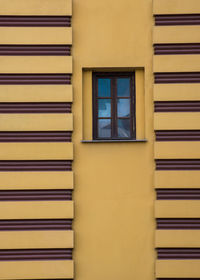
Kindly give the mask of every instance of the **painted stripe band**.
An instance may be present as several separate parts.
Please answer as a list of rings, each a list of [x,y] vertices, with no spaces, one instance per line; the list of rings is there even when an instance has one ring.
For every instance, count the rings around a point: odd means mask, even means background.
[[[0,231],[29,231],[38,230],[72,230],[72,219],[26,219],[24,220],[0,220]]]
[[[154,111],[157,112],[200,112],[200,101],[155,101],[154,104]]]
[[[200,130],[157,130],[156,132],[155,130],[156,140],[157,141],[200,141]]]
[[[42,56],[70,56],[71,54],[71,46],[69,45],[0,45],[0,55],[7,56]]]
[[[200,159],[156,159],[156,170],[200,170]]]
[[[200,259],[200,248],[157,248],[157,253],[158,259]]]
[[[157,55],[172,55],[193,54],[200,54],[200,45],[199,43],[195,43],[191,44],[189,43],[187,44],[154,44],[154,54]]]
[[[38,160],[40,161],[34,160],[0,160],[0,171],[21,171],[19,172],[26,171],[71,171],[72,169],[72,161],[70,160]]]
[[[161,84],[164,83],[200,83],[200,72],[161,72],[163,73],[157,72],[159,73],[154,73],[154,79],[155,83]]]
[[[157,229],[161,230],[162,229],[171,230],[175,229],[174,230],[178,229],[183,230],[181,229],[187,230],[200,229],[200,218],[158,218],[156,219],[157,225]]]
[[[200,200],[200,189],[156,189],[157,199],[160,200]]]
[[[172,14],[168,15],[155,15],[155,25],[158,26],[162,26],[179,25],[200,25],[200,14]]]

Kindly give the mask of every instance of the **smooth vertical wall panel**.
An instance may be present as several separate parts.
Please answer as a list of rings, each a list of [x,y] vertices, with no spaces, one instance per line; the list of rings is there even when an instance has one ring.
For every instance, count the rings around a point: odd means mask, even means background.
[[[0,126],[2,131],[48,131],[69,130],[73,130],[73,127],[72,114],[2,114],[4,115],[0,115]]]
[[[192,248],[196,247],[200,247],[200,230],[189,230],[185,229],[187,230],[157,230],[156,233],[156,240],[155,238],[156,243],[156,247],[160,247],[162,248],[167,247],[171,248],[174,247],[179,247],[183,248],[187,247]]]
[[[178,171],[174,170],[172,171],[155,171],[155,184],[154,184],[156,188],[200,188],[200,171],[188,171],[186,170],[182,171]]]
[[[199,33],[200,35],[200,26],[155,26],[153,32],[153,42],[156,43],[190,43],[199,42],[200,40]]]
[[[200,260],[157,260],[156,263],[156,277],[159,278],[195,278],[200,277],[200,269],[199,271],[200,264]]]
[[[74,182],[73,173],[74,172],[69,171],[67,172],[11,172],[13,173],[7,172],[0,172],[0,189],[5,190],[10,190],[15,189],[13,190],[24,189],[73,189]]]
[[[45,279],[68,278],[73,278],[73,261],[69,260],[65,260],[67,261],[22,261],[0,262],[0,269],[1,273],[0,275],[0,279],[20,279]]]
[[[200,218],[200,204],[198,200],[197,201],[195,200],[189,201],[188,199],[187,201],[183,200],[175,201],[177,200],[169,200],[165,201],[157,200],[155,203],[155,216],[159,218]]]
[[[154,0],[153,9],[153,13],[156,14],[193,14],[200,13],[200,4],[199,0],[189,0],[191,1],[185,0],[175,0],[171,1],[167,0]]]
[[[157,101],[176,101],[183,100],[181,101],[195,100],[199,100],[200,98],[200,93],[199,95],[200,89],[200,83],[192,84],[154,84],[154,100]]]
[[[22,202],[2,202],[0,205],[0,219],[59,219],[57,218],[62,219],[73,218],[73,202],[71,201],[47,201],[49,202],[43,201],[39,201],[29,202],[31,201],[24,202],[20,201]]]
[[[164,159],[162,158],[169,159],[177,159],[177,158],[181,159],[185,159],[189,158],[194,159],[199,159],[200,157],[200,142],[180,142],[176,141],[178,142],[155,142],[154,146],[154,150],[155,158],[158,159]]]
[[[71,15],[72,13],[72,0],[41,0],[43,1],[37,0],[12,0],[12,2],[9,6],[7,0],[0,0],[0,15],[53,15]]]
[[[155,113],[154,116],[154,129],[157,130],[168,130],[175,129],[179,130],[183,129],[192,129],[190,130],[196,129],[200,129],[200,113],[196,112],[190,113],[185,113],[183,112],[179,113],[175,112],[177,113]]]
[[[34,249],[47,248],[51,249],[52,248],[73,248],[73,231],[69,230],[65,231],[65,230],[54,231],[50,230],[45,230],[47,231],[38,230],[40,231],[1,231],[0,234],[0,241],[1,239],[0,249],[26,249],[30,248]]]
[[[52,28],[46,27],[13,27],[1,27],[0,30],[0,44],[72,44],[72,28],[70,27],[50,27]]]
[[[71,143],[0,143],[0,159],[3,160],[51,160],[58,159],[56,160],[67,159],[73,159],[73,144]]]
[[[46,73],[44,74],[51,73],[64,73],[64,74],[68,73],[72,73],[72,57],[70,56],[16,56],[0,56],[0,73],[10,73],[14,74],[17,73],[38,73],[36,74],[42,73]],[[1,30],[0,33],[1,35]]]
[[[193,55],[195,54],[191,55],[160,55],[154,56],[154,60],[153,67],[154,72],[191,72],[200,71],[200,56],[198,55]]]

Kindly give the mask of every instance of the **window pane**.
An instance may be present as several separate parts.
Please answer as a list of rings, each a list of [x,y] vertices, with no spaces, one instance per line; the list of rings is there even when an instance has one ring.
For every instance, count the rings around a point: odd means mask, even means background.
[[[108,78],[99,78],[98,81],[98,97],[110,97],[111,95],[111,80]]]
[[[129,138],[130,136],[130,119],[118,119],[118,137],[125,138]]]
[[[129,117],[130,115],[130,99],[118,99],[117,102],[117,116],[120,117]]]
[[[109,119],[99,119],[98,122],[98,137],[101,138],[110,138],[111,136],[111,120]]]
[[[98,102],[98,117],[111,117],[111,100],[109,99],[99,99]]]
[[[117,81],[117,96],[124,97],[129,97],[130,95],[130,78],[118,78]]]

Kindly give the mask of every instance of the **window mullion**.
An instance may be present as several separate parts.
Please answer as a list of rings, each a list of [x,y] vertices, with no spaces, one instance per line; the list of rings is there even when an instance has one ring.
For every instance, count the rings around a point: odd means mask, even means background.
[[[116,126],[117,122],[116,118],[117,116],[117,110],[116,105],[117,107],[116,100],[116,78],[112,78],[112,85],[113,83],[112,90],[113,88],[112,92],[113,106],[112,122],[113,126],[113,133],[112,137],[115,138],[117,137],[117,124]]]

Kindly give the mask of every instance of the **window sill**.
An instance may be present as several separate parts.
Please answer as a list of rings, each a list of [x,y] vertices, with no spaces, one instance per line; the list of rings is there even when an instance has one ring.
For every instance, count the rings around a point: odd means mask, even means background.
[[[82,140],[81,143],[143,143],[147,142],[147,139],[137,139],[139,140],[135,139],[137,140]]]

